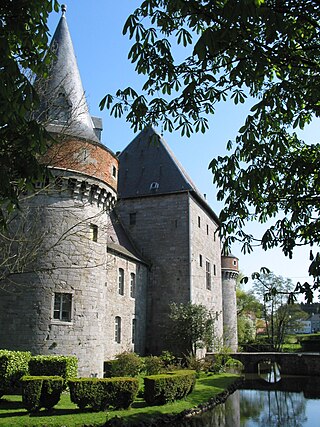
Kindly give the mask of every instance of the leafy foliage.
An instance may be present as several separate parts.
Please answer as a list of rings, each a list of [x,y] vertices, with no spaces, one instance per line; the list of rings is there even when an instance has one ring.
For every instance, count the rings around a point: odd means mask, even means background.
[[[37,375],[44,376],[61,376],[66,381],[70,378],[77,377],[78,371],[78,360],[76,356],[50,356],[38,355],[31,358],[29,362],[29,373],[33,376]]]
[[[20,386],[20,378],[28,373],[28,363],[31,357],[31,353],[27,352],[4,350],[0,350],[0,397],[6,392],[13,392],[16,388]]]
[[[34,120],[29,119],[30,112],[34,110],[38,103],[38,97],[28,76],[30,73],[45,77],[52,57],[48,51],[48,32],[47,21],[49,13],[58,9],[58,0],[52,0],[25,2],[17,2],[9,0],[3,0],[0,5],[0,54],[1,58],[0,77],[0,107],[1,111],[0,124],[0,205],[10,210],[18,203],[18,195],[35,181],[41,179],[45,173],[45,169],[39,164],[38,157],[45,151],[48,135],[43,127]],[[4,221],[0,209],[0,222]]]
[[[110,108],[112,115],[119,117],[125,115],[135,131],[147,125],[162,123],[165,131],[179,130],[182,135],[190,136],[193,131],[205,132],[208,126],[208,115],[213,114],[218,103],[230,99],[236,104],[244,104],[248,98],[256,100],[233,144],[230,140],[227,146],[231,154],[211,160],[214,184],[219,188],[218,199],[226,203],[220,215],[222,223],[221,232],[228,246],[237,241],[242,242],[244,252],[251,252],[254,244],[260,244],[265,250],[279,246],[287,257],[292,258],[295,246],[318,244],[320,240],[319,227],[319,144],[309,144],[299,139],[294,130],[301,130],[315,118],[320,116],[319,99],[320,47],[319,4],[318,0],[191,0],[145,0],[128,18],[123,31],[133,42],[128,58],[135,64],[138,73],[146,76],[142,96],[130,87],[118,91],[115,96],[109,94],[101,101],[100,108]],[[320,252],[311,253],[309,273],[314,279],[313,285],[297,283],[296,291],[306,293],[307,300],[312,300],[312,290],[320,286]],[[242,230],[245,223],[254,220],[263,223],[270,219],[274,222],[266,228],[261,240]]]
[[[63,390],[64,384],[64,378],[57,376],[23,376],[21,380],[22,384],[22,401],[25,408],[30,412],[35,412],[39,411],[41,407],[48,409],[52,408],[59,402],[61,394]]]
[[[73,379],[69,381],[70,393],[71,401],[76,404],[80,409],[84,409],[87,406],[91,407],[94,411],[102,411],[111,406],[118,409],[126,409],[130,407],[134,400],[137,394],[139,386],[138,379],[134,378],[106,378],[102,379],[94,378],[85,378]]]
[[[176,348],[180,348],[185,354],[190,354],[196,357],[197,349],[208,347],[212,347],[215,338],[214,327],[216,316],[216,314],[211,312],[204,306],[200,304],[186,303],[188,304],[180,304],[172,303],[170,306],[170,313],[169,317],[171,321],[170,330],[171,335],[174,339]]]
[[[196,376],[195,371],[189,370],[182,370],[180,371],[175,371],[170,373],[157,375],[148,376],[144,378],[144,397],[148,405],[162,405],[185,397],[192,392],[196,382]]]
[[[253,289],[263,303],[263,316],[266,326],[267,340],[271,350],[277,351],[281,350],[288,327],[291,321],[291,315],[292,311],[287,303],[288,294],[292,291],[293,285],[292,281],[289,279],[285,279],[270,272],[268,273],[259,273],[257,272],[252,274],[254,281]]]

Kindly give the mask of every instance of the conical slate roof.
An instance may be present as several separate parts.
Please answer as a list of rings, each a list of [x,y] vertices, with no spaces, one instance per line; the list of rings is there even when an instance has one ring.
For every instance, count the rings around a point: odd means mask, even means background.
[[[46,79],[40,92],[42,110],[46,109],[46,119],[48,123],[47,127],[49,131],[62,133],[87,139],[98,143],[98,139],[94,131],[94,125],[89,112],[80,75],[72,42],[65,15],[66,8],[62,5],[62,15],[52,39],[50,47],[56,56],[50,69],[48,79]]]

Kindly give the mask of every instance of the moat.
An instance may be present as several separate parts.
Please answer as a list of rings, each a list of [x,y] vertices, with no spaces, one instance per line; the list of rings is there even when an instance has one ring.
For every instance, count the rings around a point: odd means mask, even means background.
[[[245,379],[240,388],[230,395],[225,403],[218,405],[213,409],[193,418],[183,422],[175,427],[281,427],[319,427],[320,400],[320,377],[289,376],[277,378],[275,382],[268,382],[256,374],[246,374]]]

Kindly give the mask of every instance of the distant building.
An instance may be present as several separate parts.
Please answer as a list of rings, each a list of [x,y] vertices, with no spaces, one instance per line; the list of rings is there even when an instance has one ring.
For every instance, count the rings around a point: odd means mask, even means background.
[[[64,11],[52,40],[56,55],[50,76],[43,87],[39,114],[56,140],[43,158],[51,172],[49,181],[35,186],[35,192],[22,202],[27,224],[36,226],[28,228],[30,240],[43,235],[29,272],[21,272],[10,285],[10,292],[0,291],[0,348],[31,351],[35,354],[70,354],[78,356],[80,376],[102,376],[103,362],[124,351],[135,351],[141,354],[157,354],[167,348],[166,340],[170,332],[168,324],[169,305],[173,302],[202,304],[217,315],[216,334],[234,352],[237,348],[236,279],[238,272],[238,259],[234,256],[221,256],[221,243],[217,232],[219,219],[177,160],[162,137],[152,128],[145,129],[117,156],[101,143],[102,121],[89,115]],[[17,222],[17,231],[22,222],[22,216]]]

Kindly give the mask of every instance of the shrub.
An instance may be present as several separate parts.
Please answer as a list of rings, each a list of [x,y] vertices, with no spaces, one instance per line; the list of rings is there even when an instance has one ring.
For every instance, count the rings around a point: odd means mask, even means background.
[[[152,375],[159,374],[163,372],[164,372],[165,366],[163,361],[160,357],[156,356],[148,356],[144,358],[144,370],[147,376],[148,375]]]
[[[29,374],[32,376],[40,375],[38,376],[59,376],[65,379],[66,381],[71,378],[77,377],[78,365],[78,359],[74,356],[35,356],[30,359],[29,364]]]
[[[148,405],[159,405],[183,398],[189,394],[193,390],[196,379],[196,375],[195,371],[187,370],[178,370],[170,373],[150,376],[144,378],[144,397]]]
[[[143,367],[143,363],[141,358],[136,354],[132,352],[124,352],[117,355],[115,360],[105,362],[105,375],[111,377],[134,377],[139,374]]]
[[[303,337],[300,340],[302,351],[309,352],[319,352],[320,350],[320,335],[316,335],[314,334],[312,335]]]
[[[84,409],[87,406],[91,407],[94,411],[102,411],[110,407],[117,409],[126,409],[130,407],[134,400],[137,394],[139,386],[139,381],[135,378],[105,378],[101,379],[95,378],[79,378],[69,380],[70,395],[71,401],[77,405],[80,409]]]
[[[50,409],[58,403],[64,386],[64,378],[57,376],[25,376],[21,378],[22,388],[22,402],[24,407],[30,412],[36,412],[42,408]]]
[[[11,393],[16,392],[19,387],[20,389],[20,378],[28,373],[28,363],[31,357],[31,353],[29,352],[14,351],[4,350],[0,350],[0,397],[6,393]]]

